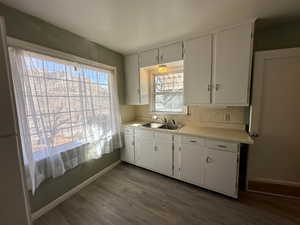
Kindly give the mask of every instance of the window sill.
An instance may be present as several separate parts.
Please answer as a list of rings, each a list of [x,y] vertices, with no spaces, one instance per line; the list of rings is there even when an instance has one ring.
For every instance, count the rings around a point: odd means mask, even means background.
[[[58,146],[51,150],[51,151],[55,152],[52,154],[58,154],[64,152],[71,151],[75,149],[84,145],[86,145],[86,143],[82,143],[74,142],[73,143],[63,144],[65,145]],[[41,161],[49,157],[46,153],[46,150],[39,150],[33,153],[33,157],[36,162]]]

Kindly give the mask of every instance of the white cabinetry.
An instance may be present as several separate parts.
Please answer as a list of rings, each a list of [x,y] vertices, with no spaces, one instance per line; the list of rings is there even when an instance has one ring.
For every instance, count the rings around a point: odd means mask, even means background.
[[[173,144],[173,135],[168,133],[156,132],[139,129],[137,129],[135,133],[135,143],[136,161],[136,165],[158,172],[165,175],[172,176],[173,170],[172,166],[173,164],[172,154],[173,148],[172,150]]]
[[[196,185],[201,186],[203,185],[203,172],[204,166],[203,162],[204,152],[204,144],[202,139],[198,138],[190,137],[186,136],[182,136],[181,139],[181,146],[180,151],[181,155],[180,168],[180,178],[185,181]]]
[[[212,57],[212,35],[208,35],[195,39],[189,40],[184,42],[185,53],[184,58],[184,102],[186,105],[201,104],[211,104],[211,95]]]
[[[213,81],[214,85],[213,100],[213,104],[228,105],[238,105],[243,106],[249,104],[249,94],[250,80],[252,56],[252,40],[253,24],[250,23],[227,29],[216,33],[214,39],[214,68]]]
[[[239,144],[231,142],[219,141],[196,137],[189,136],[175,135],[171,133],[135,128],[124,128],[125,143],[125,147],[120,155],[122,160],[153,171],[211,190],[236,198],[238,197],[239,156]]]
[[[178,42],[176,43],[164,46],[159,48],[159,63],[161,64],[168,63],[181,60],[183,59],[183,49],[182,42]]]
[[[125,69],[126,97],[126,103],[129,105],[135,105],[148,104],[149,102],[148,94],[149,88],[149,83],[148,74],[144,71],[140,72],[139,65],[139,58],[138,54],[132,54],[134,55],[129,55],[125,57]]]
[[[135,155],[134,138],[134,129],[129,127],[125,127],[127,128],[124,128],[124,146],[122,150],[121,151],[121,160],[129,163],[134,164],[135,162]]]
[[[252,56],[252,44],[253,22],[218,31],[211,35],[200,37],[196,39],[185,41],[184,46],[185,51],[184,58],[184,102],[189,105],[196,104],[210,104],[226,106],[247,106],[249,103],[249,92],[251,68]]]
[[[140,53],[139,57],[140,63],[140,68],[152,66],[159,64],[169,63],[171,62],[178,61],[183,59],[183,49],[182,42],[177,42],[172,44],[160,47],[158,50],[158,48],[145,51]]]
[[[159,54],[158,49],[152,49],[140,53],[139,57],[140,61],[140,66],[141,68],[155,65],[159,64]]]
[[[168,176],[172,176],[173,172],[173,167],[172,169],[173,161],[172,157],[173,145],[173,135],[166,133],[159,132],[155,132],[155,144],[154,149],[155,153],[154,155],[155,163],[155,167],[154,169],[155,171]]]
[[[136,129],[135,134],[135,141],[136,165],[152,170],[156,169],[155,168],[154,148],[155,144],[154,139],[154,132],[141,129]]]
[[[135,54],[133,55],[129,55],[125,57],[125,66],[126,82],[125,80],[126,86],[126,103],[129,105],[136,105],[140,103],[140,95],[139,72],[138,56],[139,55]]]
[[[238,197],[238,183],[239,161],[239,145],[240,144],[220,141],[215,141],[187,136],[176,136],[174,144],[174,177],[189,183],[202,187],[236,198]]]
[[[234,197],[238,197],[238,187],[239,157],[239,145],[234,143],[221,142],[217,141],[207,141],[207,146],[205,154],[205,165],[204,184],[206,188]]]

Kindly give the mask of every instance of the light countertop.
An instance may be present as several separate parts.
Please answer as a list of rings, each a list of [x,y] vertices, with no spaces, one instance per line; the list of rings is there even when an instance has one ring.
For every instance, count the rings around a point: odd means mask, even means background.
[[[150,130],[149,129],[161,132],[166,132],[173,133],[181,135],[188,135],[198,137],[202,137],[221,140],[248,144],[252,144],[254,143],[252,139],[247,132],[243,130],[233,129],[219,128],[205,127],[201,127],[183,126],[182,128],[175,130],[169,130],[157,128],[151,128],[143,127],[142,125],[148,122],[146,121],[131,121],[133,122],[129,122],[123,123],[124,128],[125,127],[133,127]]]

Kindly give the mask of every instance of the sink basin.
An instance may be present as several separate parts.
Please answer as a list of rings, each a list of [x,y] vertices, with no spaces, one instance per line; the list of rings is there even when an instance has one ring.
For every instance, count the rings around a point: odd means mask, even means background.
[[[177,126],[173,127],[175,126],[169,126],[165,124],[159,123],[148,123],[141,125],[144,127],[153,128],[166,129],[171,130],[175,130],[179,128]]]
[[[147,124],[143,124],[142,126],[150,128],[160,128],[164,126],[164,124],[160,123],[145,123]]]

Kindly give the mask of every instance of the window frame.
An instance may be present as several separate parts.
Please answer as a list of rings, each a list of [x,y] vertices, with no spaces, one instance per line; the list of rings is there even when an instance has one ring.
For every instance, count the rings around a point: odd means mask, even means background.
[[[56,58],[57,60],[68,61],[71,63],[84,65],[86,67],[96,68],[99,72],[103,70],[104,72],[109,71],[112,77],[112,80],[117,80],[117,69],[115,66],[111,66],[84,58],[76,56],[71,54],[56,50],[39,45],[7,36],[7,43],[8,47],[19,48],[39,54]],[[45,159],[47,157],[42,153],[46,150],[39,150],[37,151],[33,151],[34,158],[36,161],[40,161]],[[59,149],[58,153],[59,152],[64,152],[71,151],[76,148],[81,146],[83,145],[81,145],[74,148],[70,149],[69,148],[63,149],[63,146],[60,146],[54,147]],[[118,92],[116,89],[116,94],[119,98]],[[73,144],[71,143],[67,143],[63,145]],[[83,144],[84,145],[87,143]]]
[[[154,79],[156,75],[160,75],[176,73],[183,73],[183,77],[184,75],[184,71],[183,67],[172,67],[174,68],[169,68],[169,72],[165,73],[162,74],[155,70],[152,70],[150,73],[150,110],[153,114],[164,115],[188,115],[188,106],[187,106],[183,104],[183,109],[181,112],[163,111],[156,111],[155,108],[155,95]],[[184,98],[184,92],[183,90],[182,94],[183,100]],[[183,80],[183,84],[184,86],[184,82]]]

